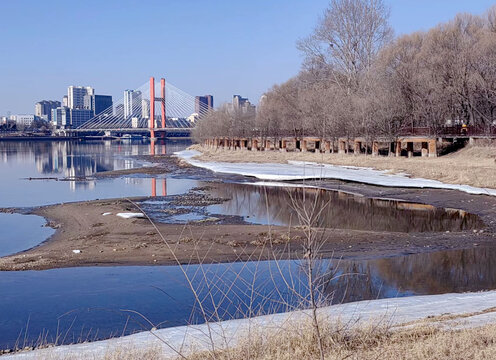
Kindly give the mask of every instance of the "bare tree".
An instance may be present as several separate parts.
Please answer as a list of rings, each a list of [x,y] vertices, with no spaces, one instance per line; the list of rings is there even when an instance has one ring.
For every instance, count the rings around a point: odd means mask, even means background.
[[[331,0],[328,8],[313,33],[307,38],[299,41],[298,48],[305,54],[305,67],[310,68],[326,68],[343,76],[332,76],[336,82],[347,89],[356,89],[359,83],[360,75],[370,68],[379,50],[392,39],[392,30],[388,23],[389,11],[382,0]]]

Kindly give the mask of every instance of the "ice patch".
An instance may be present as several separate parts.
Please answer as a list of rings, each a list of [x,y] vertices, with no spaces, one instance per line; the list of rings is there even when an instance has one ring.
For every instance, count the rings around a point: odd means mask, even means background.
[[[127,219],[134,218],[143,218],[146,216],[142,213],[134,213],[131,212],[127,213],[120,213],[116,214],[116,216]]]
[[[110,212],[105,212],[107,213],[103,213],[102,216],[107,216],[113,214]]]
[[[186,161],[191,165],[203,168],[216,172],[254,177],[266,181],[285,181],[311,179],[332,179],[357,182],[373,185],[389,187],[445,189],[462,191],[471,194],[480,194],[496,196],[496,189],[482,188],[465,185],[448,184],[435,180],[408,177],[406,174],[392,174],[385,170],[375,170],[370,168],[343,166],[296,161],[290,161],[286,164],[262,163],[238,163],[216,162],[205,162],[193,159],[194,156],[202,154],[194,150],[185,150],[174,154]]]

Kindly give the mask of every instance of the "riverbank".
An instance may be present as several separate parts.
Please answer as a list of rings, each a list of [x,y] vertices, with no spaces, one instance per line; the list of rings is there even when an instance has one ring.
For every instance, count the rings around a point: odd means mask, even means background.
[[[326,154],[307,152],[250,151],[215,149],[201,145],[194,145],[189,148],[203,153],[195,158],[202,161],[240,163],[240,162],[285,164],[289,161],[303,161],[344,166],[368,167],[379,170],[385,170],[391,173],[399,174],[408,173],[411,177],[435,180],[450,184],[467,185],[485,188],[496,188],[496,147],[470,146],[448,155],[435,158],[428,158],[418,157],[412,158],[379,156],[375,157],[368,155]]]
[[[496,301],[496,291],[479,293],[449,294],[364,301],[320,308],[319,314],[326,358],[333,359],[351,358],[414,359],[466,359],[493,358],[496,353],[495,338],[496,311],[491,305]],[[213,358],[220,359],[244,359],[248,358],[267,359],[313,359],[318,357],[318,350],[309,318],[310,311],[296,311],[258,317],[192,326],[183,326],[143,332],[128,336],[90,343],[61,346],[4,356],[5,359],[46,360],[73,359],[117,359],[121,360],[142,359],[156,360],[184,358],[195,359]]]

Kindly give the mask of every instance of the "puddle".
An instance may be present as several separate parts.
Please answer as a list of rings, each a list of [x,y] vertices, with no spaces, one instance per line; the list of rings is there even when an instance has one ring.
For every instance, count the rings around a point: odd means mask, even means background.
[[[199,183],[199,186],[207,185],[202,192],[196,191],[194,195],[198,197],[198,203],[188,207],[181,206],[173,199],[163,199],[152,204],[148,202],[145,210],[157,221],[168,223],[181,223],[192,222],[210,217],[218,217],[220,223],[228,221],[285,226],[300,224],[294,207],[303,204],[308,208],[314,207],[318,211],[322,211],[318,225],[322,227],[371,231],[406,232],[452,232],[485,228],[484,224],[479,216],[455,209],[443,209],[428,205],[384,199],[373,199],[347,193],[320,189],[267,187],[230,183]],[[200,193],[207,197],[201,198]],[[180,216],[176,216],[178,211]]]

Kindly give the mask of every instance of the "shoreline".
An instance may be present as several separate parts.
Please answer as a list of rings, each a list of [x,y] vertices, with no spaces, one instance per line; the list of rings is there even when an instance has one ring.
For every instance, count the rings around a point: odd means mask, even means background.
[[[246,150],[235,150],[215,149],[205,146],[196,144],[189,147],[188,149],[200,152],[199,156],[194,156],[194,160],[205,162],[242,163],[269,164],[286,164],[290,161],[311,162],[322,164],[350,167],[369,168],[380,171],[385,171],[390,174],[407,174],[412,178],[419,178],[439,181],[447,184],[496,189],[496,147],[469,146],[453,153],[435,158],[427,158],[417,157],[411,158],[362,155],[340,154],[326,154],[307,152],[252,151]]]

